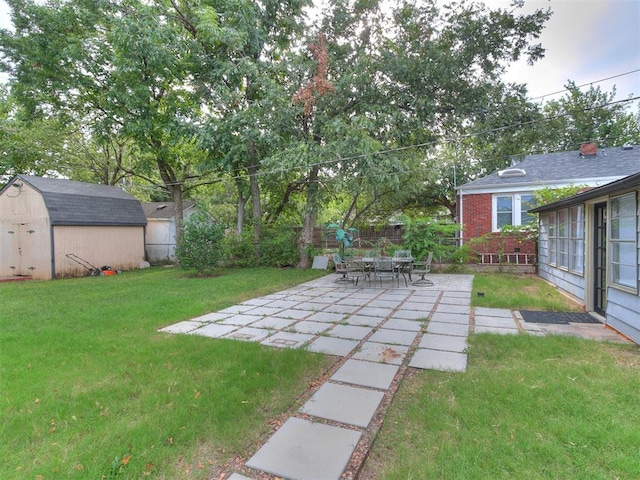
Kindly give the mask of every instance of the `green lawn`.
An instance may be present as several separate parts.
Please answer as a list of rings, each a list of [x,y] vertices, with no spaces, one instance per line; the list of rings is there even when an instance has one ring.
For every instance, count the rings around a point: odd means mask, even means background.
[[[206,479],[225,463],[252,454],[267,437],[271,422],[299,404],[302,393],[330,367],[331,357],[298,350],[263,348],[256,344],[159,333],[159,328],[306,281],[324,273],[316,271],[264,269],[224,270],[215,278],[187,278],[177,269],[156,268],[109,277],[93,277],[47,282],[0,283],[0,478],[15,479]],[[640,411],[637,388],[640,383],[640,350],[636,347],[598,343],[567,337],[501,336],[471,335],[467,373],[413,371],[399,389],[363,471],[362,479],[573,478],[637,478],[640,453]],[[536,277],[476,276],[473,299],[476,305],[512,308],[565,309],[573,305]],[[488,292],[481,299],[474,293],[479,289],[499,292],[498,301]],[[524,298],[516,295],[524,286],[527,281]]]
[[[506,336],[481,334],[471,336],[467,371],[463,373],[420,371],[406,378],[396,395],[364,469],[363,479],[592,479],[640,479],[640,405],[638,396],[640,381],[640,350],[636,347],[600,343],[569,337]]]
[[[253,448],[252,443],[268,432],[268,422],[290,408],[307,386],[328,368],[329,357],[298,350],[265,348],[244,342],[222,341],[196,336],[157,333],[159,328],[318,277],[318,271],[255,269],[223,271],[217,278],[187,278],[175,269],[157,268],[108,277],[92,277],[45,282],[0,283],[0,479],[207,478],[213,468]]]
[[[414,371],[405,378],[395,397],[363,470],[361,479],[577,479],[623,479],[640,478],[640,347],[603,343],[562,336],[539,337],[522,334],[509,336],[480,334],[469,336],[468,371],[461,373]],[[578,307],[540,279],[530,276],[497,274],[475,276],[472,301],[475,306],[563,311],[574,310]],[[484,297],[477,297],[476,291],[486,292]]]
[[[473,283],[472,306],[529,310],[558,311],[579,311],[580,307],[577,303],[560,293],[555,287],[536,276],[532,275],[502,274],[475,274]],[[479,291],[483,296],[478,296]]]

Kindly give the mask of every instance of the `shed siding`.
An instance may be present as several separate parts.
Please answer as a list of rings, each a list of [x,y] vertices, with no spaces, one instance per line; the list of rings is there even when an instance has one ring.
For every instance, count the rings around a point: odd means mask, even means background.
[[[607,324],[630,338],[635,342],[640,344],[640,299],[638,295],[626,292],[613,288],[608,288],[608,301],[606,313]]]
[[[42,195],[24,182],[20,188],[14,187],[7,188],[0,197],[0,276],[30,275],[32,278],[44,280],[51,279],[51,250],[49,217]]]
[[[144,259],[144,227],[118,227],[110,226],[106,227],[76,226],[55,226],[54,231],[55,263],[55,274],[56,278],[87,274],[88,270],[68,258],[66,254],[74,254],[98,268],[107,265],[117,269],[125,270],[137,268]]]
[[[175,227],[173,219],[153,219],[149,218],[148,220],[146,235],[146,248],[147,260],[152,263],[163,262],[175,259]]]

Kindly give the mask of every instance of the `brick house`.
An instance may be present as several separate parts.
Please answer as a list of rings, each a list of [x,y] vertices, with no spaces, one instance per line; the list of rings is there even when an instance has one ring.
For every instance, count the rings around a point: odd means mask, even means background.
[[[457,187],[457,218],[462,227],[459,240],[461,245],[473,241],[473,249],[478,255],[478,260],[483,263],[533,263],[536,252],[535,240],[514,236],[502,236],[501,229],[504,225],[523,226],[535,221],[535,216],[528,211],[535,207],[533,194],[536,190],[544,188],[560,188],[573,185],[592,188],[604,185],[640,171],[640,147],[598,148],[596,144],[586,142],[579,150],[528,156],[521,162],[468,183]]]

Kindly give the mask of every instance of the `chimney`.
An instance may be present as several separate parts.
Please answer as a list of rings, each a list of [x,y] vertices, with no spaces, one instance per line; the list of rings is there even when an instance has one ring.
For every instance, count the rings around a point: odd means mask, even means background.
[[[583,143],[580,148],[580,156],[585,157],[592,156],[596,156],[598,152],[598,148],[596,143],[594,142],[590,142],[588,143]]]

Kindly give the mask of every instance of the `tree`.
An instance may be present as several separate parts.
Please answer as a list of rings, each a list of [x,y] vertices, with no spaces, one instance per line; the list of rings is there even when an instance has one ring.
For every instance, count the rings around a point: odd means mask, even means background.
[[[73,152],[68,146],[68,140],[77,138],[77,133],[60,122],[54,119],[28,119],[11,94],[8,86],[0,86],[0,143],[2,147],[0,154],[0,177],[6,180],[13,175],[22,174],[42,175],[59,173],[64,174],[69,171],[69,164],[73,158]]]
[[[55,118],[87,125],[93,138],[105,148],[113,138],[123,143],[132,142],[139,153],[141,162],[127,172],[153,183],[159,181],[175,202],[176,221],[180,226],[182,219],[182,200],[185,190],[211,180],[199,167],[207,152],[199,146],[197,135],[202,119],[202,91],[215,87],[215,82],[228,72],[231,60],[228,55],[245,36],[231,24],[220,25],[218,19],[237,14],[235,5],[212,2],[196,5],[189,2],[133,1],[124,3],[92,2],[73,0],[42,5],[35,2],[12,0],[11,5],[15,32],[1,31],[0,47],[5,58],[4,66],[16,80],[13,88],[18,99],[32,118]]]
[[[626,102],[615,101],[616,93],[615,87],[609,92],[604,92],[598,87],[591,86],[584,93],[571,80],[565,87],[569,92],[558,100],[548,102],[544,107],[544,113],[547,119],[542,137],[542,146],[547,151],[576,150],[584,142],[595,142],[602,146],[620,146],[626,143],[636,144],[640,143],[640,113],[633,114],[628,112]]]

